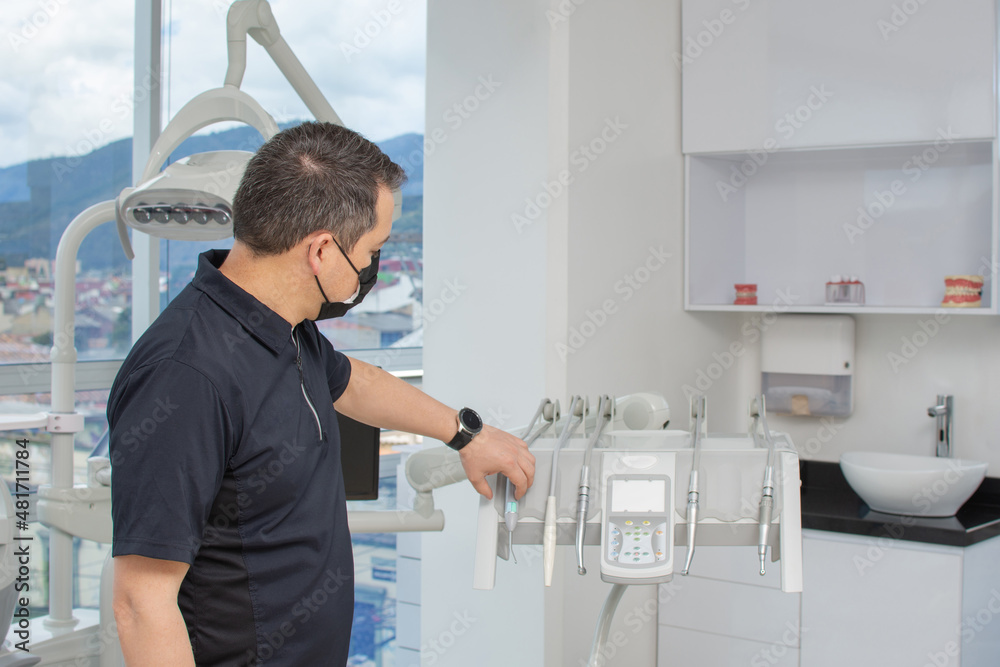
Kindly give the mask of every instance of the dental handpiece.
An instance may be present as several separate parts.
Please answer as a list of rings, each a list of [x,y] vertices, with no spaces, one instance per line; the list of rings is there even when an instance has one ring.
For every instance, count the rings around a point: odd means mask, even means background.
[[[559,419],[559,405],[558,400],[554,403],[547,398],[542,400],[539,407],[524,433],[524,441],[528,447]],[[518,502],[515,496],[515,486],[508,477],[505,484],[505,512],[504,517],[509,536],[509,548],[513,556],[513,549],[512,534],[517,525],[518,519]],[[540,415],[545,421],[538,430],[533,433],[531,432]]]
[[[699,485],[698,472],[700,464],[700,443],[703,419],[705,415],[706,401],[704,396],[693,397],[692,410],[694,421],[694,430],[692,436],[692,466],[689,479],[686,520],[687,524],[687,549],[684,567],[680,573],[688,576],[694,555],[699,506]]]
[[[775,444],[767,424],[765,400],[763,394],[757,398],[758,412],[756,416],[763,430],[764,439],[767,447],[767,459],[765,468],[759,514],[758,549],[758,555],[760,563],[760,575],[764,576],[766,572],[765,567],[768,542],[773,513],[774,471]],[[755,439],[757,431],[756,420],[753,428]]]
[[[599,439],[604,427],[611,421],[613,402],[609,396],[603,394],[599,400],[596,427],[586,447],[583,464],[581,468],[577,508],[576,550],[578,570],[578,574],[582,575],[586,574],[583,551],[586,528],[586,518],[589,507],[589,487],[590,465],[593,449]]]
[[[760,576],[766,575],[765,566],[770,527],[773,509],[773,466],[768,466],[765,470],[764,484],[760,507],[759,524],[758,547],[758,554],[760,562]]]
[[[570,437],[573,431],[583,420],[585,416],[583,412],[584,401],[578,396],[574,396],[571,400],[566,424],[552,454],[549,494],[546,501],[543,537],[543,554],[544,580],[545,586],[551,586],[554,569],[556,540],[557,535],[556,516],[556,488],[559,452]]]

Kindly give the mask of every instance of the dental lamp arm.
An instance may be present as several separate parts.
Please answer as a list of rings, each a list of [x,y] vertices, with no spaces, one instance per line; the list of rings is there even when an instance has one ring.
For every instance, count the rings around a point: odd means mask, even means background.
[[[246,67],[246,40],[248,33],[259,43],[266,48],[280,38],[280,31],[267,0],[238,0],[230,6],[227,16],[227,38],[228,66],[224,84],[240,88]]]
[[[229,62],[225,84],[240,87],[246,66],[246,38],[248,34],[266,49],[271,58],[313,115],[321,121],[344,125],[340,119],[281,35],[276,21],[267,0],[239,0],[231,6],[227,19],[227,35]]]

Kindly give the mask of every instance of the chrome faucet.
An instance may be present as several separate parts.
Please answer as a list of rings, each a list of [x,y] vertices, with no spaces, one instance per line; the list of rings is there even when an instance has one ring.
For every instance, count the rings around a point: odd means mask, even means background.
[[[936,405],[928,408],[928,416],[936,418],[936,456],[941,457],[950,457],[952,453],[953,406],[953,395],[937,395]]]

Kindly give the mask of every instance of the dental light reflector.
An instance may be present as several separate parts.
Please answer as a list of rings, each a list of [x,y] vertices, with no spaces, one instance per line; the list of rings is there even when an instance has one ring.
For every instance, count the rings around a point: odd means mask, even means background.
[[[232,200],[247,163],[252,154],[245,151],[213,151],[189,156],[171,164],[155,177],[137,187],[124,190],[118,198],[116,207],[118,219],[128,226],[159,238],[199,241],[218,240],[232,235]]]

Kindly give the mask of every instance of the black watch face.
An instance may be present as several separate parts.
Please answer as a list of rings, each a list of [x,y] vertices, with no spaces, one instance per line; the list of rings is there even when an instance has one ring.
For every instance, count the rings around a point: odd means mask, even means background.
[[[477,413],[470,409],[460,411],[460,416],[464,427],[471,432],[477,432],[482,429],[483,423],[481,419]]]

